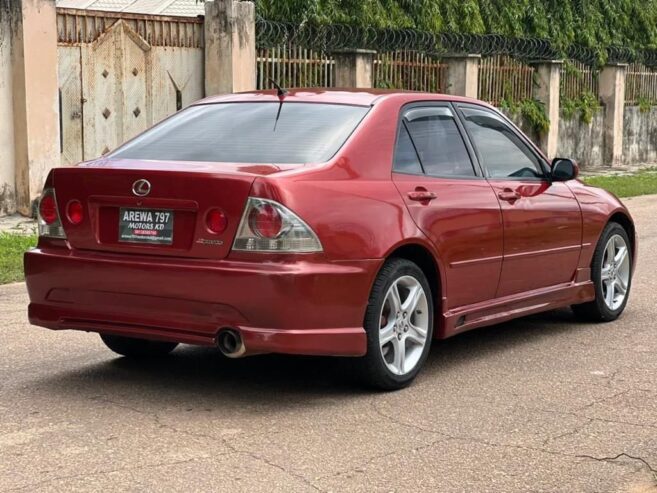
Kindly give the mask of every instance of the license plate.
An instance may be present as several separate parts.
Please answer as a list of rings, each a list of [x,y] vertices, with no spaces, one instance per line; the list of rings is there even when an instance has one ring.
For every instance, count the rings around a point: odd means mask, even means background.
[[[119,241],[124,242],[158,244],[172,244],[173,240],[173,226],[174,214],[172,210],[149,209],[120,208],[119,217]]]

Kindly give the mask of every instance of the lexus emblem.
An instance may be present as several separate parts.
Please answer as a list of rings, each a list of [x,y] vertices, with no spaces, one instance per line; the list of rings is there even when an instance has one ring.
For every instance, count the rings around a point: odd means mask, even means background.
[[[132,186],[132,191],[134,195],[142,197],[148,195],[151,190],[151,185],[149,181],[145,179],[141,179],[134,182]]]

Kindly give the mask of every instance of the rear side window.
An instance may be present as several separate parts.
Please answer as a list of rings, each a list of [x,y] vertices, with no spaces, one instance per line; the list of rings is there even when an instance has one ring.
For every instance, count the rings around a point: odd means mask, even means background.
[[[394,170],[401,173],[422,174],[422,168],[416,151],[405,124],[400,125],[399,134],[395,151]]]
[[[368,111],[369,107],[330,104],[285,102],[281,105],[277,102],[257,103],[225,103],[194,106],[180,112],[127,143],[108,157],[119,159],[131,159],[247,163],[298,164],[324,162],[330,159],[344,143]]]
[[[492,178],[539,178],[543,176],[538,158],[513,130],[497,115],[491,111],[483,109],[467,107],[461,107],[465,120],[465,125],[472,139],[473,144],[477,150],[482,164],[488,176]]]
[[[456,123],[451,108],[438,106],[431,107],[417,107],[409,109],[404,115],[404,122],[407,127],[425,173],[434,176],[475,176],[475,172],[464,142]]]

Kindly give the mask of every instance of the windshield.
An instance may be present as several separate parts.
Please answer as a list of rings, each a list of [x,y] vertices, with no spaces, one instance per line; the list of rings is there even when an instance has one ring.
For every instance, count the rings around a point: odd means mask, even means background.
[[[277,119],[280,104],[276,102],[257,103],[227,103],[193,106],[173,116],[124,145],[108,157],[118,159],[130,159],[249,163],[298,164],[324,162],[328,160],[336,153],[368,111],[369,107],[329,104],[283,102]]]

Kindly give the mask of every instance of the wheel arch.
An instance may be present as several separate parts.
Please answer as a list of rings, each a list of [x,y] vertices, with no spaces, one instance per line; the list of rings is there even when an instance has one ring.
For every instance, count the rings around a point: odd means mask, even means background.
[[[435,316],[442,311],[442,299],[444,283],[439,263],[434,255],[429,248],[419,243],[407,243],[398,246],[394,249],[386,256],[386,260],[392,258],[402,258],[410,261],[416,264],[423,272],[427,278],[432,292],[432,297],[434,301],[434,322],[440,318]]]
[[[627,233],[630,240],[632,253],[632,261],[634,262],[637,253],[636,248],[637,250],[636,232],[634,223],[628,214],[623,211],[615,211],[609,218],[607,224],[614,222],[620,224],[624,228]]]

